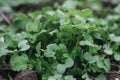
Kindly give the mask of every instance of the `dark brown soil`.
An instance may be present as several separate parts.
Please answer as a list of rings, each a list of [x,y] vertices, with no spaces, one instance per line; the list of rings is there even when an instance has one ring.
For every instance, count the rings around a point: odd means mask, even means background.
[[[62,4],[62,0],[51,0],[51,2],[44,3],[32,4],[24,4],[17,6],[13,7],[13,10],[17,12],[21,12],[26,13],[30,11],[33,11],[40,10],[45,7],[49,6],[54,8],[54,4],[57,3]]]
[[[27,70],[23,71],[20,73],[16,75],[15,80],[37,80],[37,73],[36,75],[35,71],[31,70]]]
[[[105,73],[105,75],[107,79],[108,80],[120,80],[120,72],[107,72],[109,73]]]

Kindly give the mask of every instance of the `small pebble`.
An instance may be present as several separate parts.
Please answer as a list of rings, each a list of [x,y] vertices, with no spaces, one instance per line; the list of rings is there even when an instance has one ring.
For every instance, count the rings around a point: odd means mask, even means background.
[[[115,78],[115,80],[119,80],[119,78]]]

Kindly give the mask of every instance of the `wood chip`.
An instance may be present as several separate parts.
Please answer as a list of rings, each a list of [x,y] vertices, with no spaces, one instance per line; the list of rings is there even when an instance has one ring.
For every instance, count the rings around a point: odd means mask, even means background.
[[[7,16],[2,12],[0,12],[0,14],[3,19],[6,23],[11,24],[11,21],[8,16]]]

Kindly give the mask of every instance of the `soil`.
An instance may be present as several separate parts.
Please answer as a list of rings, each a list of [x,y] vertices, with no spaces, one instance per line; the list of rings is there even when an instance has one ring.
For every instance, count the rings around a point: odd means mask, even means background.
[[[26,71],[22,71],[22,72],[17,74],[15,78],[15,80],[37,80],[37,73],[36,75],[35,71],[31,70],[24,70]]]
[[[16,73],[12,71],[4,70],[6,71],[0,71],[0,80],[38,80],[37,77],[37,75],[35,71],[31,70],[25,70],[19,73],[17,73],[13,75],[13,73]],[[10,72],[12,73],[9,73]],[[17,74],[17,75],[16,76],[16,74]]]
[[[107,72],[109,73],[105,73],[105,75],[107,79],[108,80],[120,80],[120,72]]]

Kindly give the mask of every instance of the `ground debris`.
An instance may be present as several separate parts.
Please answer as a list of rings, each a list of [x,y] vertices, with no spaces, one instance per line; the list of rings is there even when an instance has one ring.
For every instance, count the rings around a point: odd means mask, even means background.
[[[109,73],[105,73],[105,75],[107,78],[107,80],[120,80],[120,72],[107,72]]]
[[[15,80],[37,80],[37,76],[35,71],[31,70],[26,70],[24,71],[23,71],[17,74],[15,78]]]

